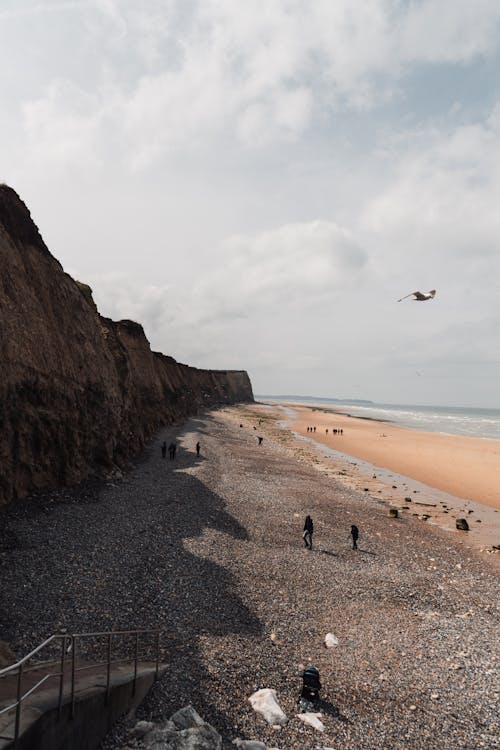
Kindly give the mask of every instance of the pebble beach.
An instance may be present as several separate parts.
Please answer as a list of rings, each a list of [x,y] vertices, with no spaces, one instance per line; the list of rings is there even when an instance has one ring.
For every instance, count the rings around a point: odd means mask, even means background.
[[[405,513],[390,519],[385,500],[344,483],[328,469],[315,447],[299,441],[281,424],[277,411],[259,404],[222,409],[161,432],[127,474],[108,481],[46,494],[3,510],[0,519],[0,634],[20,657],[61,626],[73,631],[137,627],[162,627],[162,660],[170,667],[138,710],[137,718],[158,721],[189,703],[220,732],[228,749],[235,738],[258,740],[279,750],[376,749],[449,750],[498,747],[498,556],[487,557],[463,544],[462,538]],[[295,718],[303,668],[317,666],[321,676],[321,710],[325,731],[320,733]],[[268,726],[251,708],[248,697],[259,688],[274,688],[289,721],[280,731]],[[141,746],[140,740],[128,740],[133,718],[118,725],[102,744],[102,750]],[[305,515],[311,514],[315,528],[312,552],[304,548],[302,531]],[[161,458],[160,443],[178,441],[176,460]],[[359,550],[352,550],[349,534],[351,523],[360,529]],[[332,632],[340,642],[336,649],[325,649],[324,636]]]

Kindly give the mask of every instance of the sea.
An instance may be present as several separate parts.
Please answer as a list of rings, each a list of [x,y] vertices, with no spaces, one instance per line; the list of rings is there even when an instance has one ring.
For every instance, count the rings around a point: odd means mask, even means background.
[[[322,406],[358,417],[389,422],[399,426],[443,434],[460,435],[478,438],[487,438],[500,440],[500,408],[475,408],[465,407],[378,403],[370,401],[312,397],[314,396],[260,395],[255,400],[277,403],[294,403],[306,406]]]

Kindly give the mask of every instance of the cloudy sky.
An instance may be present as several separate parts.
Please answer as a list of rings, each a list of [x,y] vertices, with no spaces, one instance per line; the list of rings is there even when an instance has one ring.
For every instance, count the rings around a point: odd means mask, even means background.
[[[100,312],[116,319],[131,318],[142,322],[153,348],[200,367],[248,369],[256,393],[365,398],[379,401],[500,407],[500,250],[500,3],[496,0],[198,0],[0,0],[0,39],[4,72],[0,80],[0,179],[15,188],[27,204],[50,250],[72,276],[91,284]],[[438,289],[433,302],[395,302],[405,293]]]

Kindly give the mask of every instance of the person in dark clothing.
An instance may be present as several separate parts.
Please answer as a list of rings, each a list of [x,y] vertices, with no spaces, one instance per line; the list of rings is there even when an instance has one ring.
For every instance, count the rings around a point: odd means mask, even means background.
[[[359,531],[357,526],[355,525],[351,525],[351,532],[350,532],[352,539],[352,544],[353,544],[352,548],[353,550],[357,549],[357,541],[359,537]]]
[[[169,446],[169,456],[170,460],[174,460],[175,458],[176,448],[176,444],[173,442],[171,442]]]
[[[304,527],[303,536],[305,547],[312,550],[313,523],[312,519],[309,514],[306,516]]]
[[[167,450],[167,446],[166,442],[163,442],[161,446],[161,450],[162,458],[165,459]]]
[[[262,436],[258,436],[258,444],[259,446],[262,445],[263,441],[263,437]]]
[[[199,442],[197,442],[196,445],[196,453],[198,457],[200,455],[200,451],[201,447]]]

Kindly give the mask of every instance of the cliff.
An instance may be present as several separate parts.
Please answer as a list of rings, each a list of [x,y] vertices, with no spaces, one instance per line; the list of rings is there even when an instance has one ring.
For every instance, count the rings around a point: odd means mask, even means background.
[[[251,384],[246,372],[201,370],[178,363],[172,358],[152,351],[141,325],[131,321],[114,322],[99,315],[89,287],[72,279],[50,253],[31,218],[27,208],[11,188],[0,185],[0,505],[40,488],[75,483],[90,476],[105,474],[114,468],[126,466],[129,458],[140,451],[146,439],[162,426],[197,413],[201,408],[253,400]]]

